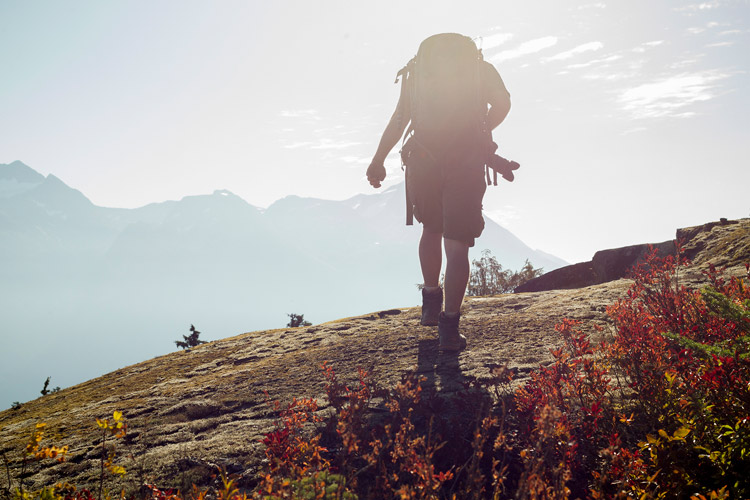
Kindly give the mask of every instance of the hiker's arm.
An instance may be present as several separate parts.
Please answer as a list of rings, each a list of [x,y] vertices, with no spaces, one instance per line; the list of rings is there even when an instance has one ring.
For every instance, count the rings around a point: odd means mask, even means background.
[[[367,174],[368,180],[373,187],[379,188],[381,183],[385,178],[385,172],[384,161],[387,156],[400,139],[403,134],[410,119],[408,100],[408,96],[401,95],[395,110],[380,140],[379,145],[371,163],[367,170]]]
[[[399,102],[382,136],[378,147],[373,159],[373,163],[378,163],[383,164],[387,156],[400,139],[405,131],[406,127],[410,120],[409,111],[407,107],[403,105],[402,99],[399,99]]]
[[[490,108],[487,116],[486,123],[489,130],[492,130],[502,123],[509,112],[511,106],[510,95],[505,86],[505,85],[496,69],[491,64],[487,63],[486,68],[485,79],[487,98]]]
[[[496,101],[492,103],[487,115],[486,123],[490,131],[492,130],[502,123],[509,112],[511,107],[510,96],[508,95],[505,99]]]

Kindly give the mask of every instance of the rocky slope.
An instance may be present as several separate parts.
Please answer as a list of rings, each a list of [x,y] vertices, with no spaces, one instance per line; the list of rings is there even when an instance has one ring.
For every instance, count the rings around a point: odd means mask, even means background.
[[[394,309],[313,326],[252,332],[151,359],[0,413],[0,450],[9,461],[19,457],[36,423],[47,422],[47,437],[43,444],[70,445],[66,463],[31,464],[26,474],[26,485],[37,487],[63,479],[80,485],[98,482],[100,436],[94,419],[108,417],[116,410],[123,411],[128,423],[127,437],[119,446],[120,463],[130,471],[120,484],[108,483],[112,488],[149,481],[162,486],[178,487],[206,481],[217,465],[247,477],[253,476],[262,458],[262,438],[273,424],[273,413],[266,403],[266,391],[272,398],[287,401],[296,396],[316,397],[326,412],[321,364],[327,360],[344,379],[355,378],[358,366],[372,371],[381,384],[396,383],[406,371],[426,376],[426,385],[448,396],[471,377],[487,377],[491,366],[506,363],[517,370],[519,382],[532,370],[550,359],[549,349],[558,343],[553,326],[565,317],[582,320],[584,330],[594,332],[594,325],[604,325],[603,335],[608,332],[605,308],[628,290],[628,279],[616,279],[590,286],[466,299],[461,327],[469,340],[469,349],[457,355],[439,355],[435,329],[418,325],[418,308]],[[681,274],[682,281],[697,287],[701,282],[701,270],[710,263],[728,267],[728,273],[744,273],[743,263],[750,260],[750,219],[713,223],[676,232],[684,251],[695,263]],[[86,352],[68,363],[86,363]],[[10,467],[11,476],[18,477],[18,468]]]

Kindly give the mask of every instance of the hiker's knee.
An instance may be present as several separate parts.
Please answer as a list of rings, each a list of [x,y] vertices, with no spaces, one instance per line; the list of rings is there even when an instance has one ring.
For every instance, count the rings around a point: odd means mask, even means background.
[[[445,238],[444,243],[446,257],[449,262],[453,260],[468,260],[468,256],[469,244],[465,242],[453,239]]]
[[[438,231],[431,230],[425,226],[423,226],[422,233],[422,241],[435,242],[439,245],[442,241],[443,237],[443,233]]]

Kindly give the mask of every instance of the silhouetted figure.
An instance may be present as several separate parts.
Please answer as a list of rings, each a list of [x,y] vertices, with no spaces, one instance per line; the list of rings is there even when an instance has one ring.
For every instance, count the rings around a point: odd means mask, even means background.
[[[386,175],[384,160],[407,129],[401,153],[406,172],[407,226],[412,223],[412,215],[424,226],[418,249],[424,282],[421,325],[438,326],[441,351],[458,351],[466,347],[466,338],[458,330],[461,305],[468,281],[470,269],[468,250],[483,231],[482,199],[490,178],[490,167],[511,182],[518,164],[494,155],[497,145],[492,142],[491,131],[504,120],[510,109],[510,96],[497,70],[482,58],[481,52],[470,38],[457,34],[440,34],[429,37],[421,43],[417,54],[398,74],[402,82],[400,98],[367,171],[368,180],[373,187],[379,188]],[[439,285],[442,256],[441,244],[444,244],[447,261],[445,275],[445,306],[443,311],[443,291]]]

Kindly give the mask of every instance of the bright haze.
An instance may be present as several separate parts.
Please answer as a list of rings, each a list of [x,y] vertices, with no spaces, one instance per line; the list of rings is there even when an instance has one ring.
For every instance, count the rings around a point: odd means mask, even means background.
[[[399,94],[394,75],[415,53],[421,39],[438,32],[459,32],[473,37],[503,77],[512,96],[512,112],[495,133],[503,155],[521,162],[516,182],[488,190],[485,212],[530,245],[572,262],[587,260],[599,249],[671,238],[675,228],[719,219],[748,216],[750,81],[750,6],[747,1],[567,1],[503,2],[387,1],[373,2],[293,1],[270,2],[246,1],[3,2],[0,6],[0,163],[20,160],[45,175],[51,173],[85,193],[96,205],[128,208],[226,188],[258,207],[290,194],[338,200],[371,190],[363,175]],[[395,149],[389,160],[386,187],[403,179]]]

